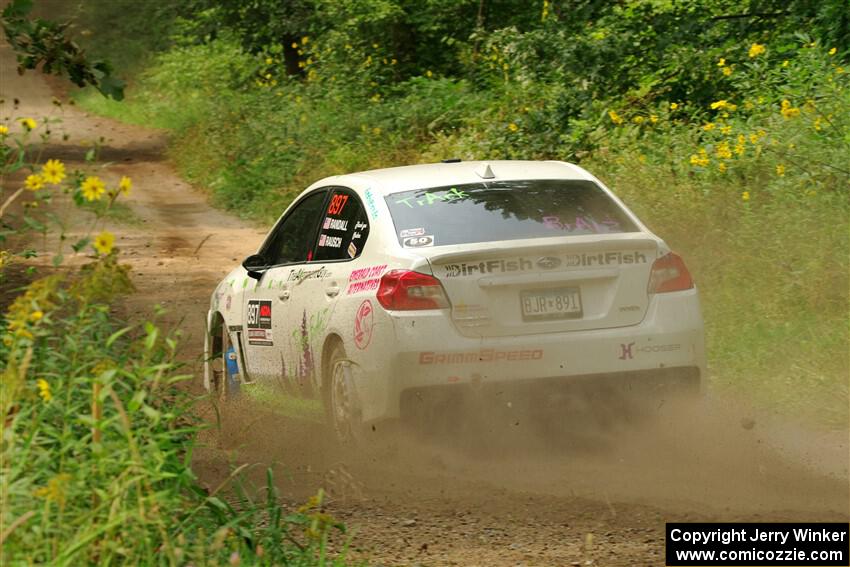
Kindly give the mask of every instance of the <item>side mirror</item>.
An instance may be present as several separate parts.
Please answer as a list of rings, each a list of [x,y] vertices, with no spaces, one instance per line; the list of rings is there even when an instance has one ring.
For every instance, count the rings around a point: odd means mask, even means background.
[[[259,281],[261,279],[265,270],[268,266],[268,263],[264,256],[260,254],[252,254],[245,259],[242,263],[242,265],[247,271],[248,276]]]

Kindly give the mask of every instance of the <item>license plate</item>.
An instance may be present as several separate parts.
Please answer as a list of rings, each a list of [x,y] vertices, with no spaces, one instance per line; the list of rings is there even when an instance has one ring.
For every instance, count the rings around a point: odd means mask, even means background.
[[[523,318],[525,320],[562,319],[579,318],[583,315],[579,288],[572,287],[570,288],[563,288],[523,291],[520,295],[520,300]]]

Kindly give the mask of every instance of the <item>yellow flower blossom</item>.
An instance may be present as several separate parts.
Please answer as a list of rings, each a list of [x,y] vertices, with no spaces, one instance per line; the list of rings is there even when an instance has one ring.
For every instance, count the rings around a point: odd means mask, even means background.
[[[8,134],[9,130],[7,126],[3,125],[0,125],[0,136],[4,136]]]
[[[517,124],[513,122],[512,122],[508,124],[508,129],[512,132],[517,132],[519,128]]]
[[[43,311],[39,310],[38,310],[31,312],[30,317],[29,317],[31,321],[36,322],[37,322],[42,319],[44,315]]]
[[[741,195],[742,200],[746,202],[750,200],[750,195],[749,191],[743,191]]]
[[[89,176],[84,181],[81,187],[82,193],[86,200],[91,201],[99,200],[105,191],[105,185],[98,176]]]
[[[719,100],[715,102],[711,103],[710,108],[714,110],[719,109],[723,109],[727,107],[727,102],[724,98],[724,100]]]
[[[819,132],[822,128],[822,119],[819,117],[817,117],[813,124],[814,128]]]
[[[780,112],[785,119],[790,119],[799,116],[800,112],[800,109],[792,106],[790,102],[785,98],[781,103],[781,107]]]
[[[309,42],[309,36],[305,36],[301,38],[301,44],[303,45],[307,45]]]
[[[790,61],[788,60],[784,60],[782,64],[782,67],[786,68],[790,65]]]
[[[707,153],[705,149],[700,149],[698,154],[692,154],[690,157],[690,164],[694,166],[706,167],[709,163],[709,159]]]
[[[703,125],[702,128],[705,131],[711,131],[715,128],[715,124],[710,122]]]
[[[674,102],[672,103],[670,103],[670,110],[676,110],[679,108],[679,104]]]
[[[732,158],[732,153],[729,147],[728,142],[724,141],[718,144],[715,153],[718,158],[723,159],[728,159]]]
[[[832,56],[836,54],[837,50],[837,49],[835,46],[828,51],[828,53],[831,57]]]
[[[739,156],[743,156],[746,150],[746,148],[744,144],[740,142],[735,146],[734,150],[735,154]]]
[[[728,77],[729,76],[733,73],[732,68],[727,66],[728,67],[723,67],[722,70],[723,75]]]
[[[725,58],[720,58],[718,61],[717,66],[719,67],[723,67],[726,65],[726,61]]]
[[[46,403],[50,402],[52,398],[51,388],[49,383],[43,378],[38,378],[37,383],[38,393],[41,398]]]
[[[431,70],[426,70],[426,73],[425,73],[428,78],[430,78],[434,75],[433,74]]]
[[[25,180],[25,188],[31,191],[36,191],[43,188],[45,180],[41,175],[35,174],[30,174]]]
[[[45,181],[52,184],[59,184],[66,176],[64,164],[60,160],[52,159],[49,160],[43,165],[41,174]]]
[[[611,120],[614,124],[619,125],[623,123],[623,118],[614,111],[609,109],[608,114],[608,115]]]
[[[66,485],[71,481],[71,476],[66,473],[62,473],[48,481],[47,486],[36,489],[33,493],[36,497],[55,502],[60,506],[64,506],[66,495]]]
[[[727,125],[722,127],[721,128],[720,130],[722,134],[727,135],[731,133],[732,127]]]
[[[632,118],[632,122],[636,124],[640,124],[644,122],[645,118],[643,116],[637,115],[639,116],[635,116]]]
[[[748,53],[749,57],[754,58],[765,53],[766,49],[763,44],[753,43],[750,47]]]
[[[658,116],[653,114],[649,117],[650,122],[654,124],[658,122]]]
[[[25,130],[30,131],[36,129],[38,123],[34,119],[30,118],[24,118],[20,119],[20,123]]]
[[[110,254],[114,246],[115,236],[111,233],[107,231],[102,231],[95,239],[93,246],[98,253],[105,255]]]
[[[785,174],[786,169],[784,165],[782,164],[777,164],[775,169],[776,173],[779,177],[783,177]]]
[[[122,176],[121,180],[119,182],[118,188],[120,192],[124,195],[128,195],[132,187],[132,182],[130,178],[126,176]]]
[[[721,163],[718,164],[718,170],[722,173],[726,172],[727,168],[726,164],[721,162]]]

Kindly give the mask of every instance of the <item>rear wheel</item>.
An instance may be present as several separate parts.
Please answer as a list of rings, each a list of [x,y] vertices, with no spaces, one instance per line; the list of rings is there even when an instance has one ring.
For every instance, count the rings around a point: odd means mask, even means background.
[[[342,345],[338,343],[333,346],[326,371],[330,374],[327,383],[329,392],[326,398],[328,406],[327,413],[329,424],[336,440],[342,444],[355,444],[362,440],[362,426],[361,413],[351,374],[351,367]]]

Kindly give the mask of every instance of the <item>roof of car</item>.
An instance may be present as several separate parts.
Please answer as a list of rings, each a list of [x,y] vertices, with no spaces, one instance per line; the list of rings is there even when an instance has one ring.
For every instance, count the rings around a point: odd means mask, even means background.
[[[422,164],[373,170],[326,178],[316,183],[313,187],[336,184],[343,185],[364,185],[381,194],[387,194],[424,188],[489,181],[525,179],[589,179],[589,174],[579,167],[565,162],[551,161],[517,161],[496,160],[492,161],[465,161],[445,163]],[[488,166],[493,178],[483,177]]]

